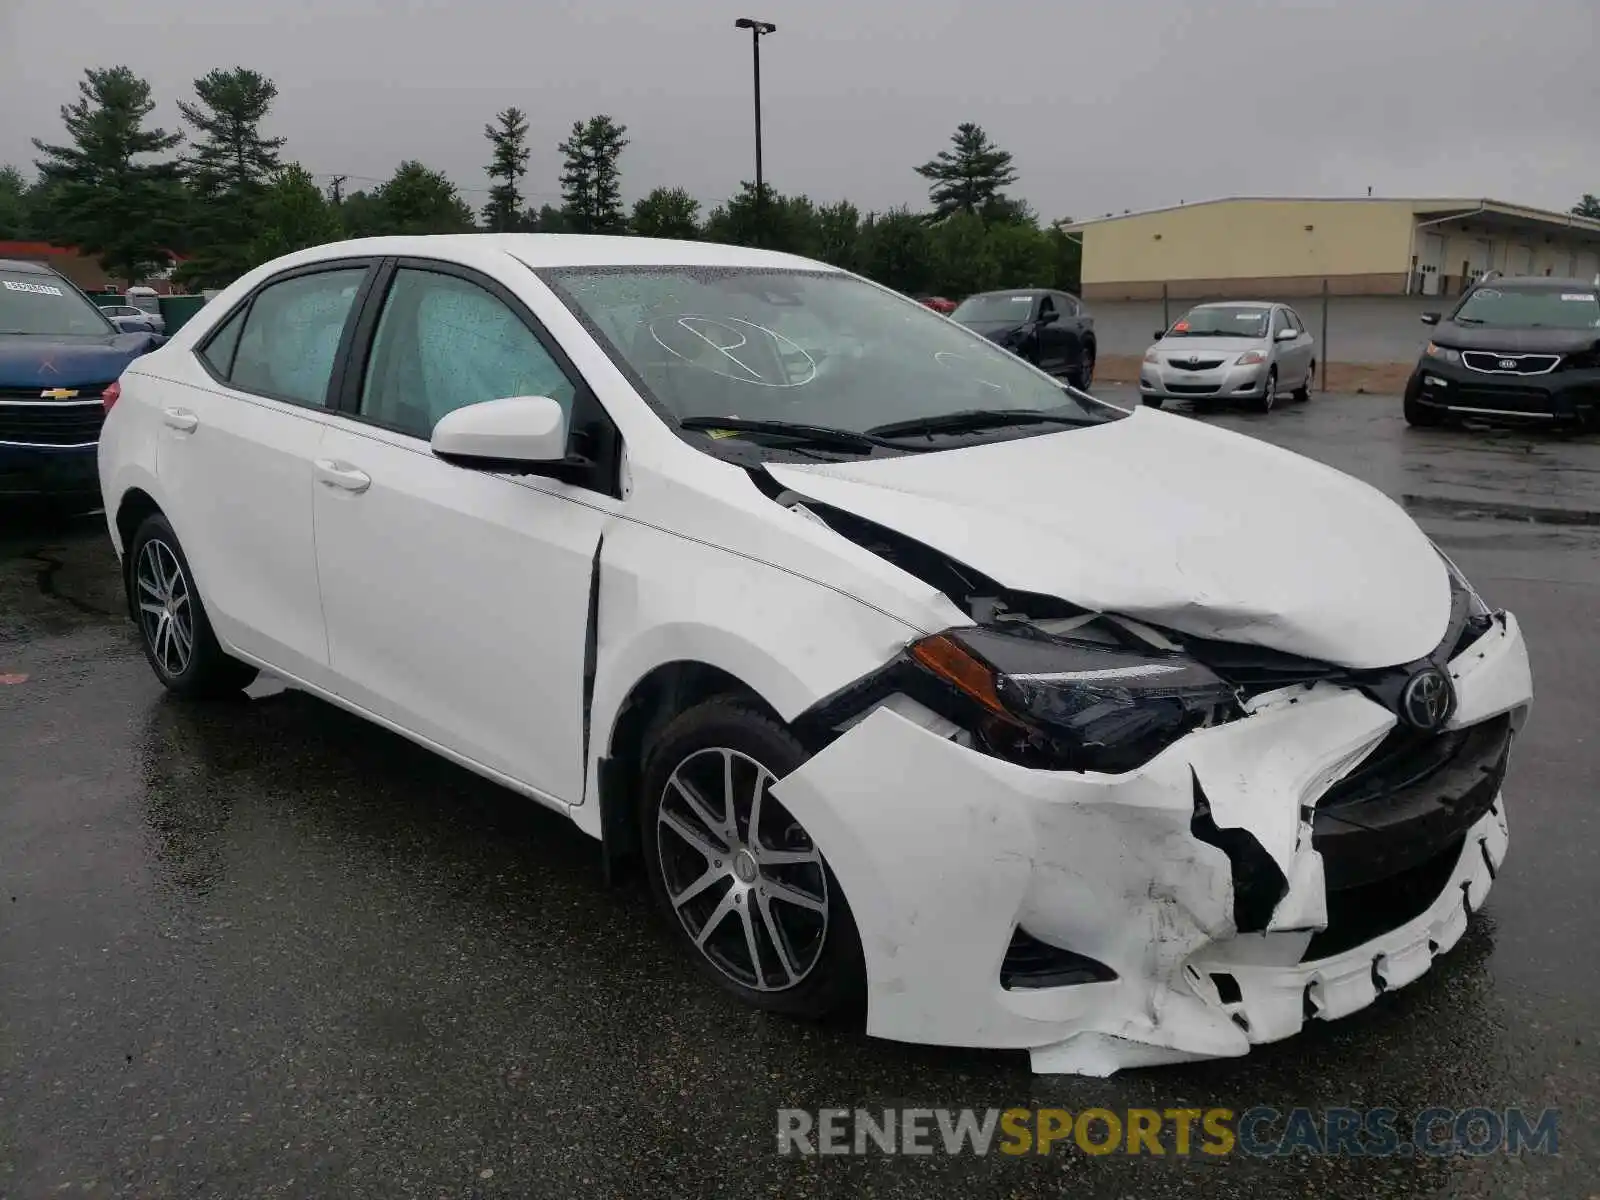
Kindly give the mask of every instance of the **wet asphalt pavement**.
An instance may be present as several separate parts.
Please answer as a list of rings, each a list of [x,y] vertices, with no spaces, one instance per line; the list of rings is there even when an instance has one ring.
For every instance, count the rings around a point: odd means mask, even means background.
[[[1507,781],[1511,852],[1487,904],[1459,945],[1420,980],[1362,1012],[1234,1061],[1124,1073],[1109,1080],[1033,1077],[1023,1055],[906,1047],[753,1013],[704,986],[656,923],[640,882],[604,886],[596,848],[565,821],[316,700],[282,690],[225,704],[192,707],[164,695],[136,647],[100,518],[55,523],[0,509],[0,1197],[1038,1196],[1593,1196],[1600,1192],[1600,884],[1600,737],[1600,438],[1405,430],[1393,399],[1330,396],[1270,415],[1208,417],[1321,458],[1403,498],[1488,597],[1518,613],[1531,644],[1538,700]],[[777,1107],[925,1107],[1393,1107],[1405,1119],[1429,1106],[1560,1109],[1559,1157],[1092,1158],[1070,1148],[1051,1157],[778,1157]]]

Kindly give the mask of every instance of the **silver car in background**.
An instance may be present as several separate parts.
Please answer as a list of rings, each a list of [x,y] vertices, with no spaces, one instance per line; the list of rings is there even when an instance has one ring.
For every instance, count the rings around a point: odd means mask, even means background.
[[[1158,341],[1146,351],[1140,373],[1140,392],[1144,404],[1159,408],[1167,399],[1187,399],[1200,408],[1219,403],[1244,403],[1259,412],[1270,412],[1281,394],[1288,392],[1299,402],[1309,398],[1317,364],[1316,344],[1299,315],[1286,304],[1250,301],[1204,304],[1191,309],[1167,330],[1156,332]]]

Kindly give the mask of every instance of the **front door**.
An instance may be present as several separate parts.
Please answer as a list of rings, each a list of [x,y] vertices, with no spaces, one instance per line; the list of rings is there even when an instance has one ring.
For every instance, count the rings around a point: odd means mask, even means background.
[[[187,554],[212,624],[224,642],[289,674],[317,684],[326,677],[327,645],[319,595],[312,523],[312,471],[324,430],[335,359],[370,264],[327,264],[272,280],[201,344],[198,358],[212,379],[204,386],[175,387],[163,398],[156,461],[168,515]]]
[[[600,535],[619,502],[601,491],[540,477],[510,477],[451,465],[431,455],[428,438],[440,417],[465,405],[508,396],[547,395],[572,408],[593,399],[542,339],[532,316],[497,286],[460,269],[403,262],[386,289],[354,411],[334,420],[320,448],[314,501],[317,556],[335,689],[379,716],[559,802],[583,802],[582,702],[590,586]]]

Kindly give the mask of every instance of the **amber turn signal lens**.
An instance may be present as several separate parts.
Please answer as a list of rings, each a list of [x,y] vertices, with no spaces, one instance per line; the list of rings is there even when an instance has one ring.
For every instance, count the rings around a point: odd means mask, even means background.
[[[949,683],[991,711],[1010,720],[1015,720],[998,698],[993,670],[953,639],[940,633],[924,639],[912,645],[910,652],[913,659],[933,674]]]

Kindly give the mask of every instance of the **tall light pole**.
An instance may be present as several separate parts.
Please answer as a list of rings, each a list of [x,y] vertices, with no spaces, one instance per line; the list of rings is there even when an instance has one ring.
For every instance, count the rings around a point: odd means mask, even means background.
[[[762,36],[775,32],[776,24],[749,18],[738,18],[735,23],[736,28],[750,30],[752,37],[754,81],[755,149],[756,179],[756,211],[757,241],[763,240],[765,231],[765,203],[762,146],[760,59],[759,43]]]

